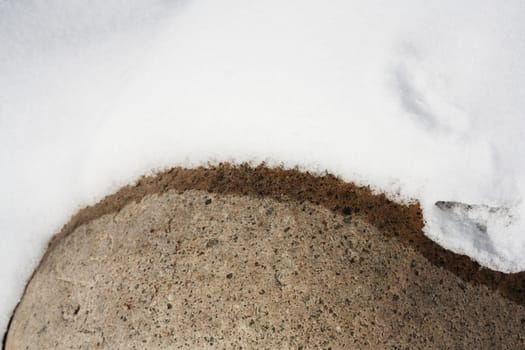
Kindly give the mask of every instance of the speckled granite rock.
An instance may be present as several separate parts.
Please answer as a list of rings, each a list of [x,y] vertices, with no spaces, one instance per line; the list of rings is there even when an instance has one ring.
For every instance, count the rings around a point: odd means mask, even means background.
[[[199,191],[171,192],[146,196],[140,203],[128,205],[117,213],[105,215],[81,226],[52,246],[32,279],[11,323],[6,344],[7,349],[227,349],[410,349],[421,348],[466,349],[516,349],[525,347],[525,308],[482,285],[473,286],[446,270],[433,265],[414,249],[393,238],[389,239],[358,217],[345,216],[312,204],[240,196],[216,195]]]

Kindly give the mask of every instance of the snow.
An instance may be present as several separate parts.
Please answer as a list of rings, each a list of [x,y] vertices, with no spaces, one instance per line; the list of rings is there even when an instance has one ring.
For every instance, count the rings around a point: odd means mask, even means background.
[[[220,161],[259,161],[316,171],[327,170],[349,181],[370,185],[402,201],[420,200],[426,221],[425,234],[448,249],[468,255],[484,266],[509,273],[525,270],[525,138],[525,1],[341,1],[318,2],[314,1],[108,0],[0,0],[0,234],[3,243],[0,248],[0,332],[5,330],[11,312],[48,241],[77,209],[95,202],[143,174],[177,165],[191,166]]]

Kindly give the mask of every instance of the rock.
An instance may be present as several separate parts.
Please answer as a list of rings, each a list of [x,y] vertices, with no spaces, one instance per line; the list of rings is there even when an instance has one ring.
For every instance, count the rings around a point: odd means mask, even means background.
[[[193,190],[181,193],[172,189],[165,193],[149,195],[138,203],[132,202],[119,211],[87,222],[53,244],[33,276],[11,322],[6,341],[6,349],[118,349],[268,348],[304,349],[391,348],[514,348],[524,348],[523,305],[481,285],[466,283],[452,272],[434,265],[415,249],[394,238],[390,238],[354,214],[343,226],[344,216],[312,204],[242,196],[212,194]]]

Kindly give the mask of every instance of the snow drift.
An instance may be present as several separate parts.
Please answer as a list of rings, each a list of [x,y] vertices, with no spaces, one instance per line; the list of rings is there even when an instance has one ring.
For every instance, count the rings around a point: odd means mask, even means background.
[[[94,202],[144,173],[176,165],[197,165],[212,161],[263,161],[317,171],[327,170],[349,181],[370,185],[402,201],[420,200],[426,220],[425,233],[444,247],[468,255],[486,267],[507,272],[525,271],[525,162],[525,3],[521,1],[327,1],[221,1],[109,0],[79,1],[0,0],[0,233],[2,238],[0,276],[4,287],[0,293],[0,328],[5,329],[8,317],[49,238],[79,208]]]

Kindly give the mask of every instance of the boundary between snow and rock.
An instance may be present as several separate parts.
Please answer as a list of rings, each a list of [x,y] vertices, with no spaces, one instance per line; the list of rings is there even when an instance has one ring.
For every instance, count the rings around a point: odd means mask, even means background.
[[[237,166],[225,162],[215,166],[194,168],[190,169],[177,167],[151,176],[143,177],[135,184],[125,186],[115,193],[107,196],[98,203],[80,210],[49,242],[48,252],[63,238],[83,224],[107,214],[119,211],[131,201],[138,202],[147,195],[165,192],[172,189],[180,191],[193,190],[202,190],[214,193],[268,197],[279,200],[307,201],[347,215],[356,215],[366,220],[384,233],[386,239],[397,239],[414,249],[436,266],[448,270],[466,282],[483,285],[522,305],[525,305],[525,272],[510,274],[485,269],[468,257],[448,251],[426,237],[422,231],[424,224],[421,209],[418,204],[403,205],[390,200],[383,194],[373,194],[369,187],[360,187],[354,184],[345,182],[330,174],[317,176],[294,169],[268,168],[264,163],[255,167],[245,164]]]

